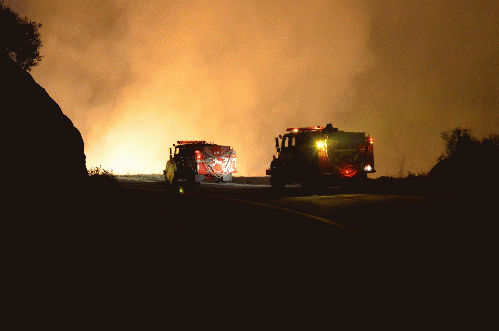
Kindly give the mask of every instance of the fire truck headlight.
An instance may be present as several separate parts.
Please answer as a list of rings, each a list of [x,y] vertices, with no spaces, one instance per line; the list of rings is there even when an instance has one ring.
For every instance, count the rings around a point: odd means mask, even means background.
[[[372,168],[369,164],[364,167],[364,171],[371,171],[372,169]]]
[[[325,145],[324,141],[317,141],[316,145],[318,149],[322,149],[326,146]]]

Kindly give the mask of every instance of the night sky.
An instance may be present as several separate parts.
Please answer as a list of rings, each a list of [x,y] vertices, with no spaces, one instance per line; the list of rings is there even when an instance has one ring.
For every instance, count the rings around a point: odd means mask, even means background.
[[[41,24],[42,60],[30,73],[61,107],[83,135],[88,168],[100,165],[118,174],[161,173],[168,158],[168,148],[177,140],[205,140],[234,147],[237,152],[239,176],[264,176],[275,151],[273,138],[293,126],[325,126],[328,122],[344,131],[363,131],[374,138],[376,173],[373,177],[398,174],[402,165],[404,172],[420,173],[429,171],[445,148],[440,132],[460,126],[470,128],[478,139],[499,131],[499,1],[443,1],[383,0],[293,1],[113,1],[5,0],[4,4],[19,14]]]

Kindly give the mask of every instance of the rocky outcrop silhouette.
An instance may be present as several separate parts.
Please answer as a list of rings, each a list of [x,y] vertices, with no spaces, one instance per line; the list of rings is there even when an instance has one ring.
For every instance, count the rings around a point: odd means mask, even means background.
[[[5,148],[2,155],[4,172],[11,172],[7,179],[9,190],[19,194],[13,199],[20,199],[32,193],[36,199],[48,200],[54,203],[60,198],[67,198],[82,190],[87,176],[83,140],[79,131],[68,117],[64,114],[59,106],[40,85],[7,54],[0,54],[0,102],[3,121],[3,128],[2,136]]]

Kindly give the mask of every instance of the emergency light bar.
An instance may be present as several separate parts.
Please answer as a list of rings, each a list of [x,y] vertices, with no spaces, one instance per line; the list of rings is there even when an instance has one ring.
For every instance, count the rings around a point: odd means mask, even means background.
[[[177,144],[206,144],[206,141],[177,141]]]
[[[317,126],[315,127],[311,127],[293,128],[287,128],[286,131],[291,132],[308,131],[312,131],[325,129],[323,127]]]

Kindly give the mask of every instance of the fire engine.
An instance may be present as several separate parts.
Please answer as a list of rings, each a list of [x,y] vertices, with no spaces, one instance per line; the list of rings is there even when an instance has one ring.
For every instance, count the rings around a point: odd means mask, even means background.
[[[232,174],[236,172],[236,151],[229,146],[224,146],[204,141],[178,141],[170,149],[170,157],[163,172],[166,182],[172,185],[189,184],[193,184],[205,181],[232,181]]]
[[[320,126],[314,127],[287,128],[287,133],[275,138],[276,143],[277,157],[274,155],[269,169],[265,173],[270,176],[271,186],[281,188],[287,184],[300,183],[302,187],[314,187],[327,184],[347,186],[351,184],[359,184],[367,179],[367,173],[374,173],[373,138],[367,136],[365,132],[349,132],[341,131],[327,123],[325,128]]]

